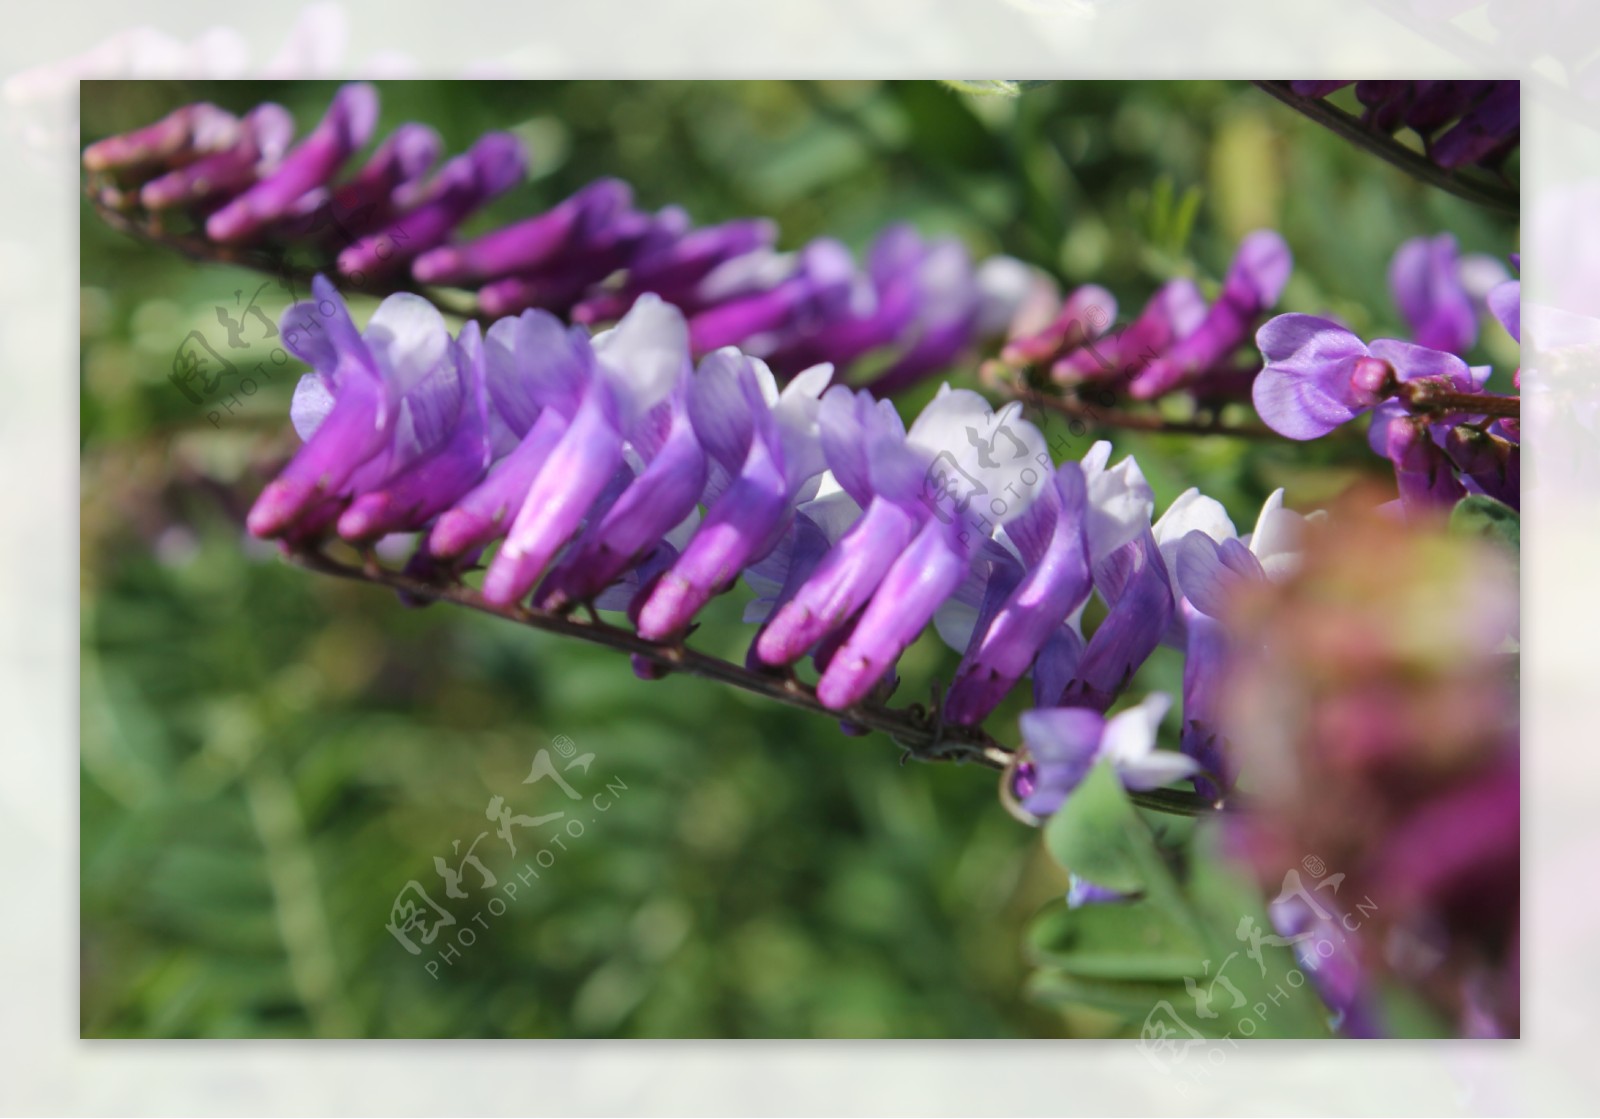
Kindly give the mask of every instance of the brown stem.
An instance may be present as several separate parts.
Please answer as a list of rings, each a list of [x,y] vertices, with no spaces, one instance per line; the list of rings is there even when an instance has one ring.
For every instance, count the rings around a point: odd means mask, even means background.
[[[1477,394],[1449,390],[1427,381],[1406,382],[1399,386],[1398,397],[1411,413],[1419,415],[1465,414],[1520,419],[1520,397],[1495,394]]]
[[[1090,405],[1079,399],[1042,393],[1035,389],[1014,384],[1006,389],[1008,395],[1021,402],[1096,426],[1169,434],[1214,435],[1250,439],[1275,439],[1281,438],[1264,425],[1254,424],[1227,425],[1214,420],[1177,420],[1150,413],[1131,412],[1123,409]]]
[[[1254,85],[1354,144],[1378,156],[1415,177],[1457,196],[1500,212],[1515,215],[1520,213],[1520,196],[1517,192],[1487,179],[1468,176],[1442,167],[1390,137],[1369,129],[1360,119],[1322,99],[1303,97],[1293,92],[1288,83],[1279,81],[1254,81]]]
[[[438,583],[373,564],[348,564],[319,550],[285,550],[288,560],[311,571],[388,588],[416,599],[452,603],[537,629],[628,652],[664,669],[723,683],[786,705],[885,733],[919,760],[970,762],[1003,772],[1014,755],[980,728],[944,724],[937,713],[918,705],[898,709],[864,702],[843,710],[828,709],[817,699],[814,689],[789,674],[763,674],[676,643],[649,641],[630,630],[595,619],[561,614],[524,606],[499,606],[488,602],[475,590],[459,583]],[[1170,814],[1194,816],[1216,810],[1219,806],[1195,794],[1174,790],[1130,791],[1130,799],[1143,807]]]
[[[285,256],[280,264],[270,264],[262,257],[262,246],[236,246],[219,244],[197,233],[181,233],[162,229],[157,216],[145,211],[120,209],[107,203],[100,195],[92,179],[84,193],[105,224],[124,234],[152,246],[175,252],[197,262],[230,266],[268,273],[284,280],[297,281],[308,289],[315,274],[325,274],[339,286],[356,294],[381,297],[403,291],[421,293],[443,312],[465,319],[484,321],[474,308],[447,297],[437,289],[416,285],[404,271],[389,278],[371,277],[364,283],[356,283],[339,273],[332,258],[312,267],[291,265]]]

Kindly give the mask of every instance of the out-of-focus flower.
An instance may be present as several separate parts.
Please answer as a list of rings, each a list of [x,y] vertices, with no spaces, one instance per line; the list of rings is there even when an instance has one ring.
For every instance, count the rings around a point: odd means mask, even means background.
[[[1222,291],[1199,324],[1133,377],[1128,390],[1137,399],[1152,399],[1209,372],[1249,342],[1251,331],[1262,315],[1276,303],[1292,269],[1292,255],[1282,237],[1273,230],[1257,230],[1244,238],[1224,280]]]
[[[1054,814],[1101,759],[1108,760],[1125,786],[1137,790],[1158,788],[1193,774],[1198,767],[1194,760],[1181,754],[1156,748],[1157,732],[1171,702],[1166,695],[1152,694],[1138,704],[1108,718],[1094,710],[1070,707],[1033,709],[1024,713],[1019,720],[1030,769],[1025,786],[1016,790],[1021,808],[1038,819]]]
[[[218,245],[247,244],[277,253],[308,249],[317,262],[363,286],[378,276],[386,289],[401,286],[404,271],[417,283],[474,287],[478,310],[494,318],[537,308],[590,325],[619,320],[644,294],[654,294],[684,311],[696,358],[731,345],[764,361],[781,380],[826,363],[841,373],[870,355],[880,368],[870,387],[882,396],[957,364],[976,344],[1028,321],[1055,286],[1037,270],[1002,255],[979,262],[953,238],[927,240],[907,225],[890,226],[875,240],[862,269],[842,243],[823,237],[790,252],[776,252],[777,230],[766,219],[741,219],[698,230],[679,206],[648,213],[636,209],[628,185],[601,179],[544,212],[461,243],[451,239],[470,214],[525,179],[528,156],[510,134],[489,132],[426,179],[442,148],[436,133],[417,123],[402,124],[350,180],[336,181],[341,168],[367,141],[377,118],[377,97],[370,85],[342,86],[322,123],[286,155],[288,121],[275,105],[255,109],[244,123],[211,105],[189,106],[148,128],[91,144],[83,157],[96,198],[110,207],[186,211]]]
[[[1232,585],[1223,613],[1236,644],[1221,698],[1222,729],[1250,787],[1250,809],[1232,821],[1237,851],[1272,889],[1288,882],[1285,874],[1313,854],[1337,875],[1305,895],[1328,912],[1348,914],[1364,985],[1379,977],[1404,984],[1458,1024],[1470,1017],[1508,1035],[1517,1029],[1516,945],[1519,853],[1517,689],[1505,645],[1517,619],[1517,586],[1509,562],[1486,543],[1395,520],[1350,501],[1331,511],[1328,521],[1306,525],[1300,567],[1283,580],[1241,580]]]
[[[1477,337],[1477,313],[1463,279],[1455,238],[1447,233],[1431,238],[1416,238],[1403,243],[1391,262],[1389,273],[1390,288],[1396,304],[1411,328],[1414,341],[1425,348],[1460,354],[1470,349]]]
[[[327,185],[349,157],[367,143],[377,123],[378,101],[376,90],[368,83],[351,83],[340,88],[322,121],[293,151],[240,194],[206,219],[206,233],[213,239],[223,243],[248,241],[264,227],[285,217],[294,205],[311,192]]]

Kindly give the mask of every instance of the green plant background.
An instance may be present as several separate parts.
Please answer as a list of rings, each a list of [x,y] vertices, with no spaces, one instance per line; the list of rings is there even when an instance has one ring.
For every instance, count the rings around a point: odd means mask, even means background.
[[[192,262],[112,232],[85,202],[82,220],[81,1031],[86,1036],[783,1036],[954,1037],[1091,1035],[1128,1030],[1116,1016],[1029,1000],[1025,928],[1067,885],[1039,838],[1001,811],[990,772],[902,763],[896,746],[693,679],[639,682],[623,657],[446,608],[407,609],[385,592],[307,575],[243,536],[237,514],[284,451],[292,367],[213,421],[166,380],[176,347],[192,329],[223,345],[215,307],[237,311],[263,281],[256,273]],[[890,220],[961,237],[979,254],[1008,250],[1072,283],[1096,281],[1118,293],[1128,314],[1165,278],[1190,273],[1213,291],[1240,235],[1267,224],[1285,233],[1297,262],[1282,308],[1336,313],[1361,333],[1402,334],[1384,284],[1389,255],[1404,237],[1451,230],[1468,252],[1509,253],[1517,227],[1404,177],[1242,83],[1047,83],[1015,99],[961,95],[936,83],[384,83],[382,128],[413,118],[436,126],[456,152],[486,128],[513,128],[533,148],[534,179],[473,221],[476,229],[538,211],[602,174],[628,179],[644,207],[680,203],[701,223],[758,213],[778,219],[785,248],[826,233],[859,250]],[[564,808],[559,789],[522,783],[536,752],[564,734],[596,759],[570,777],[585,795],[626,785],[498,916],[481,908],[493,890],[448,904],[476,940],[432,974],[385,930],[394,898],[413,878],[445,903],[433,861],[490,830],[476,850],[503,885],[544,844],[528,839],[511,859],[484,814],[493,795],[531,816]],[[1381,466],[1356,439],[1310,444],[1114,435],[1118,452],[1135,452],[1162,506],[1192,484],[1221,499],[1244,531],[1272,487],[1306,509]],[[277,99],[308,129],[335,88],[331,82],[83,83],[83,141],[137,126],[201,97],[235,110]],[[927,638],[903,662],[902,702],[951,674],[956,657]],[[695,642],[737,660],[749,635],[734,600],[713,608]],[[1179,659],[1160,652],[1133,690],[1177,689]],[[1514,369],[1511,341],[1488,331],[1480,358]],[[270,360],[272,346],[248,326],[241,365]],[[988,725],[1012,741],[1021,691]],[[289,299],[275,284],[259,300],[274,319]]]

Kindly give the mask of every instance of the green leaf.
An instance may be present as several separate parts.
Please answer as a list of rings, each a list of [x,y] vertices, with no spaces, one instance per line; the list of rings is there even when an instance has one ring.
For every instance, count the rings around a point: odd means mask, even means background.
[[[1063,903],[1049,907],[1030,927],[1027,944],[1034,961],[1079,978],[1123,980],[1178,980],[1204,974],[1206,959],[1205,947],[1192,927],[1178,915],[1148,901],[1128,903],[1099,903],[1070,908]]]
[[[1159,860],[1151,833],[1138,817],[1109,762],[1100,761],[1051,819],[1045,829],[1046,846],[1053,858],[1072,873],[1101,886],[1124,893],[1141,893],[1149,887],[1143,868],[1149,856]],[[1148,848],[1143,859],[1135,848],[1142,844]]]
[[[978,96],[997,96],[1013,98],[1032,88],[1049,83],[1042,80],[945,80],[941,83],[961,93]]]
[[[1502,502],[1487,496],[1474,494],[1466,496],[1457,503],[1451,514],[1450,528],[1457,533],[1482,536],[1503,545],[1511,550],[1513,557],[1520,558],[1520,516],[1518,512]]]
[[[1083,1006],[1118,1014],[1129,1020],[1140,1020],[1155,1006],[1163,1000],[1180,1006],[1186,992],[1182,983],[1089,979],[1054,971],[1040,971],[1030,977],[1026,985],[1026,992],[1031,999],[1046,1004]]]

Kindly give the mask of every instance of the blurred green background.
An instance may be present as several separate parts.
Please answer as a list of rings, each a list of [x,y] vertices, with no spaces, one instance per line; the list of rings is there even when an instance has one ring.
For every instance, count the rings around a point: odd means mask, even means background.
[[[746,1036],[999,1037],[1097,1034],[1107,1023],[1027,1003],[1022,928],[1066,883],[1034,834],[1001,811],[987,770],[902,764],[896,747],[695,679],[638,682],[623,657],[448,608],[406,609],[385,592],[304,573],[243,536],[238,516],[293,440],[285,418],[297,370],[289,367],[213,422],[166,379],[177,347],[195,329],[223,347],[218,305],[236,318],[265,277],[188,260],[113,232],[84,203],[82,223],[81,1029],[84,1036]],[[936,83],[381,83],[384,129],[413,118],[438,127],[454,153],[488,128],[514,129],[533,149],[533,180],[473,220],[474,230],[541,210],[601,174],[631,181],[641,206],[684,205],[699,223],[763,213],[779,220],[785,248],[828,233],[859,249],[895,219],[1040,264],[1067,283],[1101,282],[1132,312],[1163,279],[1189,273],[1212,292],[1240,235],[1270,224],[1290,241],[1297,269],[1279,308],[1336,313],[1360,333],[1404,336],[1384,285],[1389,256],[1403,238],[1450,230],[1467,250],[1503,256],[1515,248],[1516,225],[1408,179],[1242,83],[1049,83],[1014,100],[960,95]],[[1360,473],[1384,476],[1359,439],[1302,444],[1106,434],[1139,459],[1163,506],[1191,484],[1221,499],[1245,532],[1268,491],[1287,485],[1290,505],[1313,508]],[[586,827],[495,915],[469,867],[462,901],[447,899],[433,859],[457,863],[470,844],[502,887],[548,843],[520,830],[512,859],[484,812],[492,796],[532,817],[570,805],[551,783],[522,784],[536,753],[564,734],[594,763],[571,774]],[[308,130],[336,86],[321,82],[83,83],[85,144],[204,98],[236,111],[276,99]],[[411,956],[386,929],[395,898],[413,879],[458,918],[431,948]],[[907,653],[901,703],[952,675],[956,655],[928,638]],[[711,611],[695,643],[739,660],[751,631],[738,623],[742,589]],[[1178,687],[1179,659],[1161,651],[1132,691]],[[263,329],[246,319],[239,365],[271,360]],[[1514,369],[1511,341],[1488,331],[1479,359]],[[425,964],[462,928],[475,939],[431,974]],[[1012,742],[1021,692],[987,724]],[[274,283],[257,300],[274,322],[290,297]],[[618,783],[603,814],[587,799]]]

